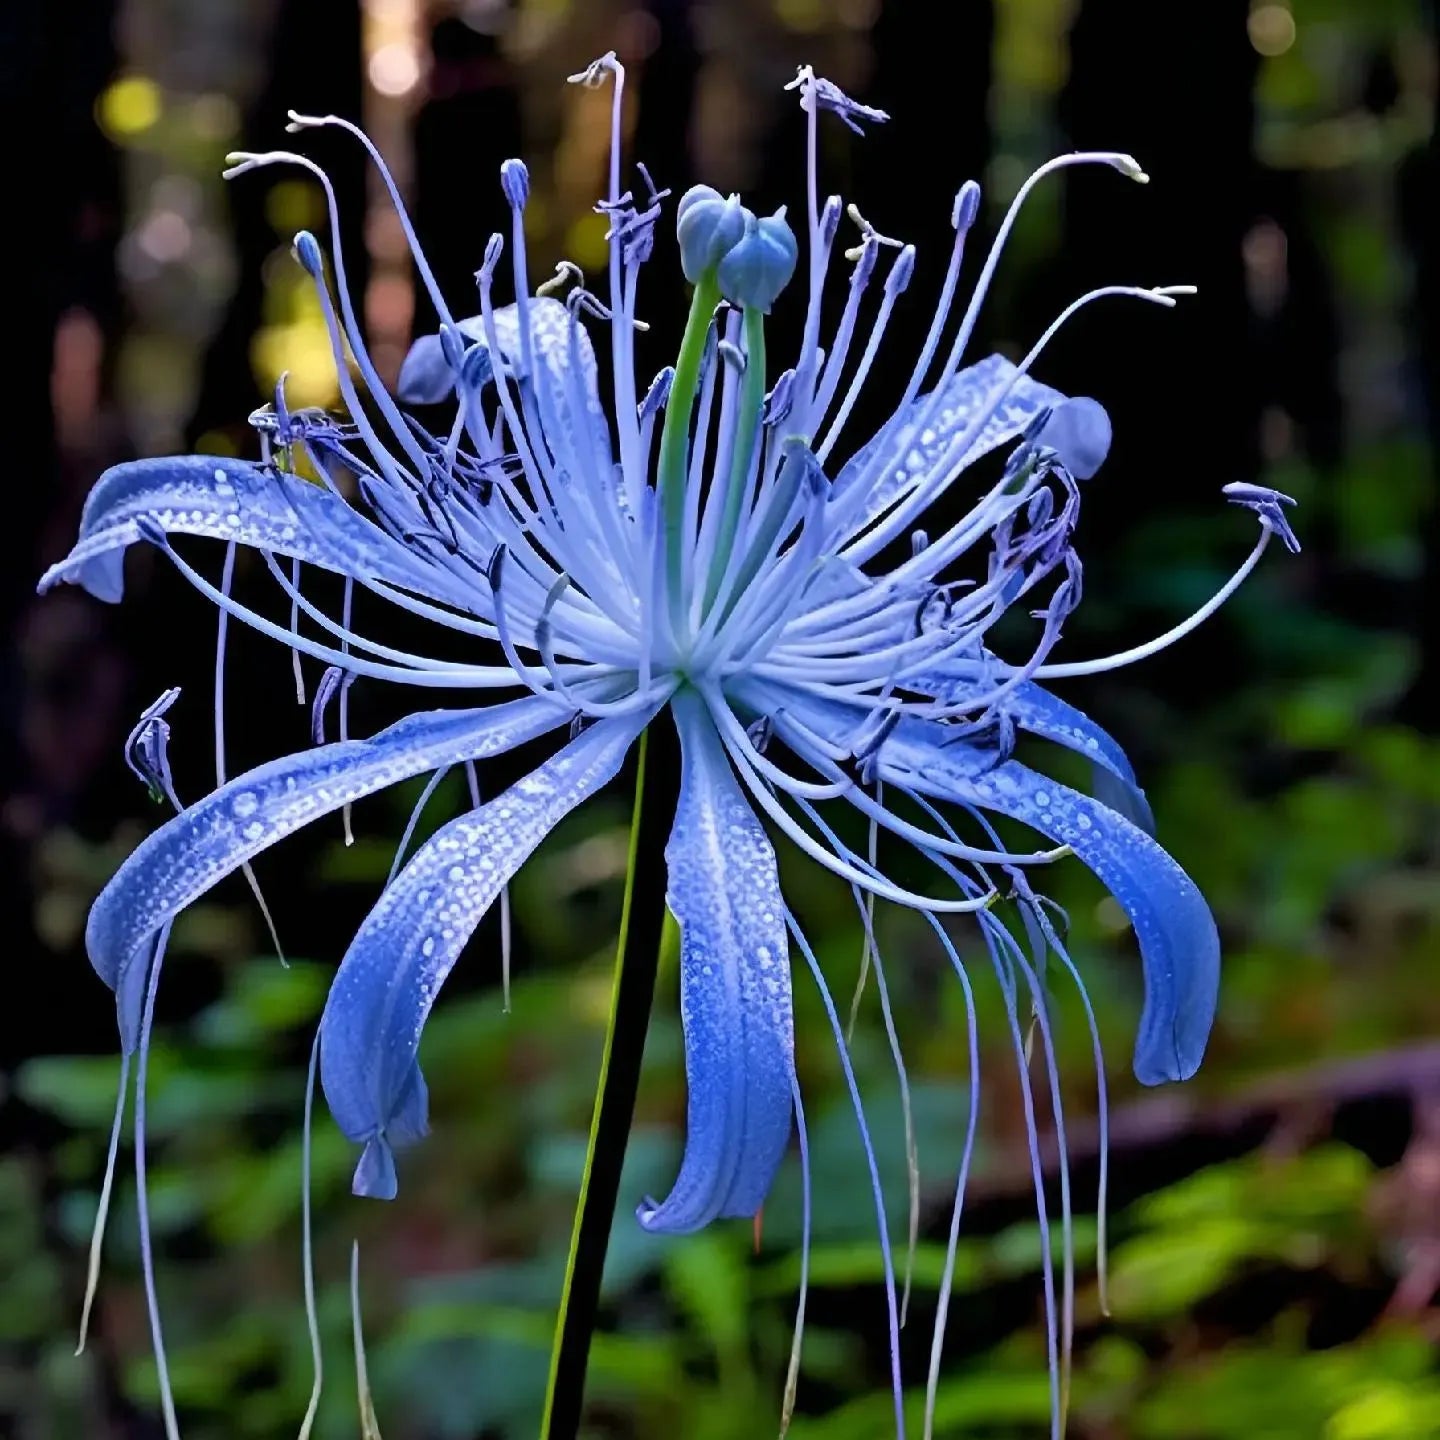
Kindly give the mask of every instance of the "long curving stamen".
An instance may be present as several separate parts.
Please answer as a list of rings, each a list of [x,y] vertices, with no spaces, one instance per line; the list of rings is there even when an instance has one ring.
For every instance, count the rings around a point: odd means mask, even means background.
[[[1062,1401],[1060,1379],[1060,1344],[1050,1226],[1039,1146],[1039,1135],[1034,1098],[1027,1067],[1025,1041],[1019,1026],[1014,980],[1006,962],[1015,958],[1012,949],[1019,950],[1007,929],[988,915],[982,923],[982,930],[1003,995],[1022,1099],[1032,1183],[1040,1235],[1047,1346],[1051,1393],[1051,1440],[1062,1440]]]
[[[318,164],[295,152],[277,151],[261,153],[237,152],[226,158],[232,163],[224,173],[227,179],[273,164],[289,164],[304,169],[317,180],[325,194],[337,291],[345,336],[368,389],[402,448],[406,450],[412,462],[423,468],[423,455],[373,364],[364,341],[363,332],[354,311],[343,254],[337,198],[328,175]],[[316,245],[314,263],[302,248],[301,236],[296,236],[296,249],[303,266],[314,281],[324,309],[329,312],[330,302]],[[346,399],[354,423],[364,431],[370,430],[368,419],[347,394]],[[344,368],[343,350],[332,336],[337,371]]]
[[[898,250],[903,249],[902,243],[882,235],[868,222],[852,203],[847,212],[861,230],[862,238],[860,245],[845,255],[854,263],[845,307],[821,374],[817,393],[808,418],[808,430],[813,434],[823,422],[839,383],[849,351],[862,297],[875,270],[880,245],[888,245]]]
[[[1034,364],[1051,340],[1079,311],[1098,300],[1115,297],[1135,299],[1173,309],[1177,297],[1195,294],[1195,286],[1140,287],[1112,285],[1095,288],[1065,306],[1006,379],[986,400],[965,428],[925,472],[913,478],[895,497],[893,508],[869,531],[847,543],[843,552],[852,563],[863,564],[904,532],[927,510],[950,483],[970,450],[1021,378],[1029,374]],[[922,553],[914,556],[901,569],[902,574],[938,573],[964,550],[955,540],[961,529],[955,525]],[[833,528],[837,536],[858,507],[852,498],[849,515],[837,518]],[[856,485],[851,493],[863,499],[862,486]],[[942,395],[943,380],[931,397]],[[919,420],[910,433],[924,430]],[[969,526],[968,516],[960,525]]]
[[[1066,678],[1100,673],[1138,662],[1158,653],[1195,630],[1220,608],[1240,587],[1259,562],[1270,540],[1272,532],[1263,528],[1259,539],[1251,553],[1227,582],[1203,605],[1188,618],[1152,640],[1113,655],[1087,661],[1065,662],[1041,665],[1031,672],[1034,678]]]
[[[1097,1187],[1097,1284],[1099,1305],[1102,1314],[1109,1316],[1108,1275],[1109,1106],[1106,1072],[1098,1025],[1088,990],[1078,970],[1045,911],[1045,897],[1035,896],[1032,902],[1034,913],[1051,949],[1059,959],[1077,988],[1086,1016],[1092,1047],[1092,1055],[1096,1076],[1099,1161]],[[1015,877],[1023,895],[1029,890],[1022,874]]]
[[[932,1440],[941,1361],[953,1285],[964,1202],[976,1140],[980,1091],[980,1054],[975,999],[966,968],[953,942],[936,916],[926,915],[926,919],[939,940],[962,986],[966,1010],[969,1069],[969,1101],[965,1140],[959,1165],[934,1323],[927,1376],[924,1427],[924,1440]]]
[[[855,787],[848,777],[822,784],[800,780],[784,771],[766,758],[745,728],[739,722],[718,688],[712,684],[700,681],[699,688],[717,728],[728,745],[740,749],[746,756],[748,761],[763,778],[783,793],[799,798],[814,800],[832,799],[846,794]]]
[[[295,684],[297,704],[303,706],[306,702],[306,688],[303,668],[300,653],[297,649],[291,649],[292,669]],[[302,563],[297,556],[292,560],[291,583],[298,596],[300,590]],[[291,630],[299,632],[298,607],[292,604]]]
[[[156,935],[149,965],[137,1049],[134,1118],[134,1155],[137,1209],[143,1281],[166,1440],[180,1440],[159,1306],[151,1231],[147,1177],[146,1138],[148,1061],[153,1030],[155,1004],[170,928],[166,923]]]
[[[297,1440],[309,1440],[317,1414],[323,1388],[323,1348],[321,1343],[314,1270],[311,1179],[312,1167],[313,1106],[319,1058],[320,1034],[317,1027],[308,1060],[302,1131],[301,1173],[302,1265],[305,1310],[312,1365],[312,1388]]]
[[[415,232],[398,185],[379,150],[361,128],[348,120],[333,114],[319,117],[303,115],[291,110],[286,112],[290,123],[285,127],[292,133],[311,128],[329,127],[340,128],[359,141],[374,165],[388,194],[420,277],[443,325],[453,327],[454,321]]]
[[[781,831],[804,853],[830,872],[880,898],[913,908],[933,910],[938,913],[973,913],[987,909],[999,898],[995,891],[981,897],[958,900],[946,897],[927,897],[866,873],[846,846],[836,845],[834,851],[828,851],[811,837],[784,809],[749,762],[745,752],[726,747],[738,773],[755,800]],[[796,799],[802,810],[808,802]]]
[[[612,366],[616,401],[614,421],[620,448],[622,471],[628,482],[633,475],[640,484],[637,463],[639,430],[635,416],[636,392],[632,335],[627,325],[611,322]],[[593,62],[582,71],[568,77],[569,82],[597,89],[609,75],[612,82],[612,93],[607,198],[609,207],[617,207],[621,199],[620,179],[625,68],[612,50]],[[617,227],[611,226],[608,263],[610,308],[614,312],[622,311],[624,294],[622,277],[623,239]]]
[[[907,1244],[900,1307],[900,1323],[903,1328],[907,1320],[918,1239],[920,1212],[920,1176],[917,1139],[909,1080],[891,1004],[882,955],[874,935],[872,895],[863,895],[852,887],[852,894],[866,932],[866,939],[872,959],[883,1022],[900,1092],[907,1175]]]
[[[141,533],[168,556],[183,576],[203,595],[261,633],[286,645],[292,645],[311,657],[362,676],[430,688],[509,688],[546,673],[542,668],[524,667],[524,674],[517,674],[512,667],[458,667],[442,671],[380,664],[327,647],[308,637],[298,635],[237,601],[225,596],[182,558],[159,527],[140,522]],[[587,668],[587,674],[597,674],[597,668]],[[598,673],[607,673],[607,667],[598,667]]]
[[[913,276],[916,252],[913,246],[905,245],[887,272],[881,303],[860,360],[839,408],[828,429],[815,448],[816,457],[822,464],[826,461],[845,426],[870,373],[882,342],[897,299],[904,292]]]
[[[903,423],[930,367],[954,299],[966,240],[978,214],[981,188],[973,181],[967,181],[956,195],[952,208],[952,221],[955,237],[934,315],[899,402],[872,444],[875,454],[884,456],[884,465],[873,467],[872,474],[882,474],[893,462],[893,452],[888,442],[891,436]],[[902,267],[905,257],[904,250],[887,280],[887,300],[893,301],[888,293],[893,281],[897,294],[907,286],[913,270],[914,251],[910,249],[910,262]],[[823,451],[827,454],[868,367],[862,358],[861,370],[828,437]],[[867,358],[874,359],[867,347]],[[888,319],[888,309],[881,314]]]
[[[802,1206],[800,1271],[794,1327],[783,1395],[779,1439],[784,1440],[792,1418],[796,1402],[807,1305],[812,1221],[811,1177],[808,1138],[802,1096],[798,1078],[792,1073],[791,1081],[801,1174],[801,1200]]]
[[[785,914],[787,927],[800,949],[813,976],[829,1021],[855,1114],[869,1173],[882,1254],[890,1344],[891,1379],[897,1440],[905,1440],[904,1396],[900,1367],[899,1338],[899,1318],[893,1262],[883,1190],[859,1088],[844,1040],[843,1029],[823,973],[802,930],[787,907]]]
[[[130,1053],[122,1050],[115,1109],[108,1143],[106,1165],[88,1252],[86,1283],[75,1353],[77,1357],[84,1352],[94,1300],[97,1294],[105,1233],[113,1191],[113,1185],[128,1089]]]
[[[214,673],[213,720],[216,787],[223,786],[226,780],[225,739],[225,663],[227,648],[228,612],[222,608],[217,613],[217,634]],[[252,866],[247,860],[240,868],[261,913],[273,947],[283,968],[288,965],[272,915]],[[237,545],[231,540],[226,546],[221,579],[221,591],[228,596],[232,587]]]

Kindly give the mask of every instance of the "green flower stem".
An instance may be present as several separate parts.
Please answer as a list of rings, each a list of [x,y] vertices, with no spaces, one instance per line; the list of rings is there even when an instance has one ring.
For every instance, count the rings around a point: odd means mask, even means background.
[[[735,440],[718,535],[704,595],[703,613],[708,613],[716,598],[733,548],[746,482],[758,440],[766,379],[766,354],[764,332],[764,314],[756,306],[743,309],[746,352],[746,365],[735,428]]]
[[[632,1121],[666,915],[663,851],[674,815],[679,768],[675,730],[665,715],[647,727],[640,744],[627,874],[608,1022],[587,1151],[556,1325],[540,1440],[576,1440],[581,1422],[587,1361],[598,1308],[604,1263],[618,1195],[624,1153]]]
[[[665,535],[668,587],[673,605],[680,605],[684,539],[684,497],[689,457],[689,434],[707,336],[713,313],[721,298],[715,268],[703,273],[696,284],[664,415],[660,445],[658,477],[660,503]],[[671,617],[678,623],[678,614]]]

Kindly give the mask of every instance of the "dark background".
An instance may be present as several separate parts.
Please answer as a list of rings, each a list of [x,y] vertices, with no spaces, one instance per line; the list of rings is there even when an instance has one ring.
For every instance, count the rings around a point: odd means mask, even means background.
[[[83,1359],[70,1357],[116,1072],[112,1001],[83,959],[83,916],[98,886],[158,816],[120,761],[120,742],[145,703],[178,683],[174,753],[182,798],[208,789],[214,613],[150,556],[132,559],[126,604],[107,609],[70,590],[35,600],[34,578],[69,545],[87,487],[114,460],[190,447],[250,454],[244,418],[286,367],[294,400],[334,400],[320,319],[287,246],[296,227],[318,223],[316,191],[284,171],[220,182],[227,150],[283,146],[286,108],[362,117],[405,180],[433,268],[462,308],[487,235],[506,219],[495,170],[508,154],[530,159],[532,275],[564,255],[600,270],[605,95],[564,87],[563,76],[612,46],[631,69],[630,152],[677,194],[698,179],[803,213],[802,115],[781,87],[801,59],[895,117],[861,141],[826,125],[823,181],[921,254],[884,352],[907,371],[948,255],[950,199],[967,176],[985,183],[984,230],[1037,163],[1066,148],[1126,148],[1154,178],[1143,189],[1093,169],[1070,172],[1035,196],[1002,266],[979,340],[1016,356],[1069,298],[1098,283],[1197,283],[1201,294],[1172,313],[1123,303],[1086,313],[1046,355],[1042,378],[1109,408],[1116,446],[1085,498],[1086,602],[1067,630],[1067,658],[1123,647],[1163,630],[1203,601],[1250,548],[1252,523],[1218,494],[1230,480],[1262,480],[1298,497],[1302,556],[1271,553],[1247,589],[1199,634],[1145,666],[1064,689],[1123,741],[1151,795],[1163,840],[1207,892],[1227,944],[1220,1020],[1202,1076],[1182,1089],[1140,1093],[1127,1074],[1139,983],[1131,936],[1078,866],[1055,877],[1106,1040],[1114,1098],[1112,1317],[1098,1309],[1093,1217],[1077,1220],[1083,1264],[1071,1434],[1091,1440],[1271,1437],[1384,1440],[1440,1435],[1434,1292],[1440,1279],[1440,920],[1435,427],[1440,418],[1435,12],[1417,1],[779,0],[421,4],[419,0],[282,0],[271,6],[104,0],[81,8],[12,3],[0,13],[0,76],[11,210],[0,747],[0,924],[10,990],[0,1007],[0,1436],[158,1435],[130,1187],[123,1163],[95,1334]],[[625,852],[626,796],[620,787],[567,823],[517,883],[514,1013],[500,1013],[496,935],[482,930],[425,1042],[436,1124],[390,1208],[348,1198],[349,1151],[325,1120],[316,1129],[317,1251],[329,1378],[319,1435],[355,1435],[345,1275],[350,1237],[361,1238],[372,1378],[387,1437],[532,1434],[598,1055]],[[177,925],[153,1075],[153,1202],[175,1385],[189,1437],[293,1434],[311,1382],[300,1301],[298,1132],[307,1039],[329,973],[386,872],[416,786],[357,809],[354,847],[328,822],[257,866],[292,966],[277,965],[243,885],[224,886]],[[753,1437],[778,1416],[797,1272],[798,1178],[792,1157],[767,1207],[761,1252],[741,1223],[665,1244],[618,1219],[590,1390],[595,1435]],[[1048,1412],[1033,1205],[1000,1001],[980,984],[986,1094],[937,1432],[994,1437],[1043,1435]],[[817,1181],[815,1277],[794,1436],[861,1439],[888,1433],[883,1312],[865,1172],[818,1002],[797,1000]],[[949,1201],[968,1100],[962,1007],[942,958],[909,916],[881,914],[881,935],[913,1083],[925,1207],[905,1361],[921,1388]],[[322,135],[304,144],[334,175],[377,361],[391,374],[424,313],[402,244],[351,150]],[[237,632],[228,682],[232,770],[307,742],[286,655]],[[621,1208],[672,1173],[685,1101],[672,970],[663,974]],[[906,1188],[896,1089],[871,989],[851,1047],[885,1162],[894,1234],[903,1242]],[[842,1001],[853,987],[861,944],[846,902],[800,862],[785,877]],[[1078,1008],[1056,997],[1080,1209],[1094,1210],[1094,1083]],[[687,303],[665,225],[646,281],[649,367],[671,359]],[[781,305],[771,354],[792,351],[799,316]],[[357,687],[357,732],[393,713]]]

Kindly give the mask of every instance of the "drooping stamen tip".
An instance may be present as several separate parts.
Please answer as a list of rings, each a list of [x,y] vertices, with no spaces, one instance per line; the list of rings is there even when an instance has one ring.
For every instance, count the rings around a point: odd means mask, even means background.
[[[1294,506],[1298,503],[1293,497],[1272,488],[1244,482],[1233,482],[1222,487],[1222,492],[1230,502],[1250,509],[1255,512],[1263,529],[1280,539],[1290,553],[1300,553],[1301,545],[1284,512],[1283,506]]]
[[[556,295],[572,284],[582,284],[584,280],[584,271],[570,260],[561,260],[556,264],[555,273],[551,278],[538,286],[536,292],[537,297],[546,297]]]
[[[772,216],[758,219],[747,211],[744,237],[732,247],[720,262],[718,276],[722,294],[734,303],[768,313],[779,294],[792,277],[798,258],[798,244],[785,218],[783,207]]]
[[[967,180],[957,193],[952,208],[951,226],[958,232],[965,233],[972,227],[978,214],[981,197],[981,190],[979,184],[973,180]]]
[[[312,278],[319,279],[323,276],[323,255],[318,242],[313,234],[307,230],[301,230],[294,236],[293,250],[299,264]]]
[[[462,385],[469,392],[478,391],[491,378],[494,368],[488,348],[476,343],[465,350],[459,368],[459,373]]]
[[[476,282],[487,286],[492,279],[504,248],[504,237],[497,232],[492,234],[487,242],[481,267],[476,273]]]
[[[615,52],[611,50],[587,65],[584,70],[567,76],[567,82],[589,88],[596,88],[603,84],[608,74],[624,75],[623,67],[618,60]]]
[[[448,365],[453,369],[458,370],[464,361],[465,340],[453,326],[442,323],[439,330],[439,336],[443,355]]]
[[[888,112],[853,100],[831,81],[815,75],[812,67],[804,65],[797,67],[796,76],[784,86],[785,91],[799,89],[802,109],[808,114],[816,113],[817,108],[827,110],[839,117],[844,124],[856,134],[865,133],[858,121],[883,123],[890,118]]]
[[[268,163],[268,157],[262,153],[243,151],[231,151],[224,156],[224,167],[221,172],[222,178],[228,180],[236,178]]]
[[[665,366],[655,377],[637,409],[638,418],[642,421],[659,410],[666,404],[674,378],[675,371],[673,366]]]
[[[743,375],[746,368],[746,357],[743,351],[733,342],[726,340],[719,340],[717,346],[717,352],[722,360],[732,368],[737,375]]]
[[[682,269],[690,284],[698,284],[701,278],[718,266],[728,252],[745,238],[748,220],[755,217],[741,205],[738,195],[723,197],[711,187],[697,184],[686,191],[677,205],[677,237],[681,253]]]
[[[766,424],[777,424],[787,416],[792,406],[795,369],[792,367],[782,372],[775,385],[764,400],[762,418]]]
[[[517,158],[508,158],[500,166],[501,185],[508,204],[514,209],[523,210],[529,200],[530,182],[527,168],[523,161]]]
[[[1121,153],[1115,155],[1111,162],[1114,168],[1122,174],[1138,183],[1145,184],[1149,183],[1150,178],[1133,156]]]
[[[286,112],[289,123],[285,126],[287,133],[297,133],[306,129],[322,127],[329,124],[340,123],[338,117],[333,115],[321,116],[309,116],[291,109]]]
[[[888,272],[885,283],[886,293],[893,297],[898,296],[907,288],[913,276],[916,259],[916,251],[914,245],[906,245],[902,249]]]

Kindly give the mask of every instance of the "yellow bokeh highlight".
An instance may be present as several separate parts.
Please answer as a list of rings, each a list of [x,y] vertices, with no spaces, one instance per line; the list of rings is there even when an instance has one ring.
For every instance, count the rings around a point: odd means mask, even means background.
[[[324,210],[319,187],[313,182],[296,179],[285,179],[272,185],[265,198],[265,212],[267,220],[278,235],[290,240],[298,230],[315,228],[323,218]]]
[[[97,120],[107,135],[116,140],[131,139],[144,133],[157,125],[163,110],[162,94],[158,85],[147,77],[135,75],[117,79],[101,93],[96,103]]]
[[[337,387],[329,342],[323,320],[316,318],[264,326],[255,335],[251,349],[252,366],[259,382],[266,391],[272,391],[281,374],[287,374],[286,393],[287,403],[293,408],[328,405],[336,399]]]
[[[237,456],[237,448],[231,437],[221,430],[208,430],[200,435],[196,443],[196,450],[198,454],[224,456]]]
[[[783,26],[795,32],[807,34],[817,32],[824,28],[827,18],[826,7],[818,0],[776,0],[775,11],[777,18]]]
[[[338,397],[338,386],[327,328],[315,288],[298,267],[285,266],[271,272],[264,305],[265,322],[252,340],[250,355],[252,370],[263,393],[271,393],[282,374],[286,374],[286,401],[292,408],[333,405]]]
[[[606,239],[610,226],[609,216],[592,212],[580,216],[568,228],[565,238],[565,255],[586,271],[602,268],[606,263],[608,256],[608,243]]]

